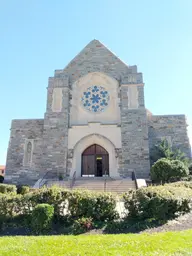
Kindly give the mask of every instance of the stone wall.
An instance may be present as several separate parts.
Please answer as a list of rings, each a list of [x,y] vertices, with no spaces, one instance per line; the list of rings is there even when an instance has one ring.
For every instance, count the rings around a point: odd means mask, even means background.
[[[136,98],[132,100],[134,108],[130,108],[129,100],[129,86],[129,84],[121,85],[121,127],[122,147],[121,176],[131,176],[132,171],[135,171],[137,178],[148,178],[150,168],[149,159],[149,147],[148,134],[147,115],[146,110],[144,106],[144,100],[143,85],[135,85],[138,91]]]
[[[153,154],[153,149],[155,144],[160,143],[161,139],[166,138],[172,146],[173,148],[177,148],[184,152],[185,153],[187,157],[191,157],[191,149],[187,132],[187,126],[186,119],[185,115],[158,115],[152,116],[154,115],[150,115],[148,116],[149,136],[149,140],[150,154]]]
[[[39,175],[39,170],[41,165],[42,157],[42,140],[44,119],[27,119],[25,120],[14,120],[12,121],[10,138],[7,155],[6,170],[6,175],[5,180],[10,183],[14,183],[33,184],[38,179]],[[32,161],[30,166],[24,166],[25,143],[29,138],[33,143]]]
[[[70,98],[68,79],[67,77],[62,77],[60,78],[50,78],[49,81],[47,103],[47,110],[45,114],[44,121],[43,144],[43,150],[44,154],[43,159],[44,159],[43,163],[41,167],[44,171],[45,169],[48,173],[48,177],[54,178],[58,178],[59,175],[68,176],[67,169],[67,163],[68,141],[69,114],[69,96]],[[61,95],[56,97],[63,99],[61,101],[61,107],[60,111],[54,109],[53,106],[54,99],[53,95],[54,89],[58,88],[63,89],[57,91],[61,93]]]
[[[127,83],[133,84],[138,83],[142,83],[142,74],[137,72],[137,66],[128,66],[109,50],[101,43],[97,40],[93,40],[63,69],[65,70],[55,70],[55,78],[61,78],[67,76],[71,79],[69,79],[70,86],[80,78],[92,72],[102,72],[109,76],[114,78],[121,83],[122,80],[123,84],[125,79]]]

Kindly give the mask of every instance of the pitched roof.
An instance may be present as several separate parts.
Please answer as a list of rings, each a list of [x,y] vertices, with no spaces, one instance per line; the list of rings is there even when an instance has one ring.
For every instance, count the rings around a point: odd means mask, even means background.
[[[81,61],[87,58],[89,53],[91,52],[91,55],[98,56],[101,52],[101,48],[102,50],[102,55],[106,55],[105,54],[112,57],[116,59],[116,61],[120,63],[124,66],[128,68],[129,66],[125,63],[110,50],[103,44],[98,40],[95,39],[91,41],[74,57],[64,69],[65,71],[74,65],[75,65],[78,60],[82,60]]]

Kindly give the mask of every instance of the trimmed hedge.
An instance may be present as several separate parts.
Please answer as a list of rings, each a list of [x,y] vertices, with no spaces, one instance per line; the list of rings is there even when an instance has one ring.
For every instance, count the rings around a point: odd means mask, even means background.
[[[108,193],[102,193],[86,191],[75,191],[69,193],[68,201],[69,203],[69,209],[70,213],[73,217],[77,218],[88,217],[86,218],[92,217],[93,221],[97,221],[112,220],[117,218],[118,214],[115,209],[116,207],[116,201],[114,196]]]
[[[34,209],[32,213],[31,220],[31,226],[33,231],[38,234],[48,230],[51,228],[54,212],[54,208],[52,205],[46,204],[38,204]]]
[[[153,186],[139,189],[135,191],[130,191],[123,196],[124,200],[125,206],[128,212],[126,217],[140,219],[142,220],[152,218],[158,220],[158,219],[163,220],[169,219],[188,212],[192,209],[192,190],[189,188],[181,186],[182,187],[176,187],[169,185],[164,186]]]
[[[17,187],[17,194],[22,194],[23,195],[29,193],[30,189],[30,187],[28,186],[20,185],[18,186]]]
[[[171,185],[173,187],[183,187],[192,189],[192,181],[178,181],[180,182],[168,183],[170,184],[165,184],[165,186],[170,186]]]
[[[85,191],[74,191],[64,190],[60,188],[46,188],[39,190],[23,195],[4,195],[0,196],[0,216],[11,218],[18,215],[27,215],[31,214],[34,208],[39,204],[45,204],[53,205],[54,209],[54,216],[58,219],[62,218],[65,216],[73,217],[74,220],[83,217],[87,218],[91,218],[95,221],[99,220],[103,221],[108,220],[112,220],[118,217],[116,210],[116,201],[114,197],[110,194],[106,193],[97,193]]]
[[[151,175],[152,181],[156,182],[160,182],[164,183],[173,181],[177,181],[181,179],[183,177],[187,177],[189,174],[189,170],[186,165],[182,162],[178,160],[172,160],[164,158],[161,158],[163,159],[160,159],[152,166],[151,171]]]
[[[5,194],[10,194],[8,193],[16,194],[17,190],[16,186],[14,185],[4,184],[0,184],[0,193]]]

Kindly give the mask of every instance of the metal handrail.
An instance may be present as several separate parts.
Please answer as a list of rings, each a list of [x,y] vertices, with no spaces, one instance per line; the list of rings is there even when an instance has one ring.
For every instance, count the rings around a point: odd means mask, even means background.
[[[104,183],[104,192],[106,192],[106,187],[107,183],[106,174],[107,173],[105,169],[104,176],[105,174]]]
[[[135,171],[132,171],[132,180],[135,181],[136,190],[137,188],[138,190],[137,179]]]
[[[75,183],[76,177],[76,171],[74,171],[71,182],[70,187],[70,189],[72,189]]]
[[[41,188],[41,184],[44,179],[50,171],[47,171],[43,177],[42,177],[40,182],[39,183],[39,188]]]

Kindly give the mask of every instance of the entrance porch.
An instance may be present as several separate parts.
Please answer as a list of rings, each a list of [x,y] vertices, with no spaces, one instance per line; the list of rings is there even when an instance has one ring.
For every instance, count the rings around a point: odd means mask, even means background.
[[[70,161],[71,161],[70,175],[71,179],[75,171],[76,175],[76,178],[85,177],[102,177],[109,176],[112,178],[119,178],[120,176],[118,170],[119,169],[118,164],[118,157],[116,153],[116,148],[114,144],[107,138],[101,135],[97,134],[93,134],[84,137],[77,142],[72,150],[73,154]]]

